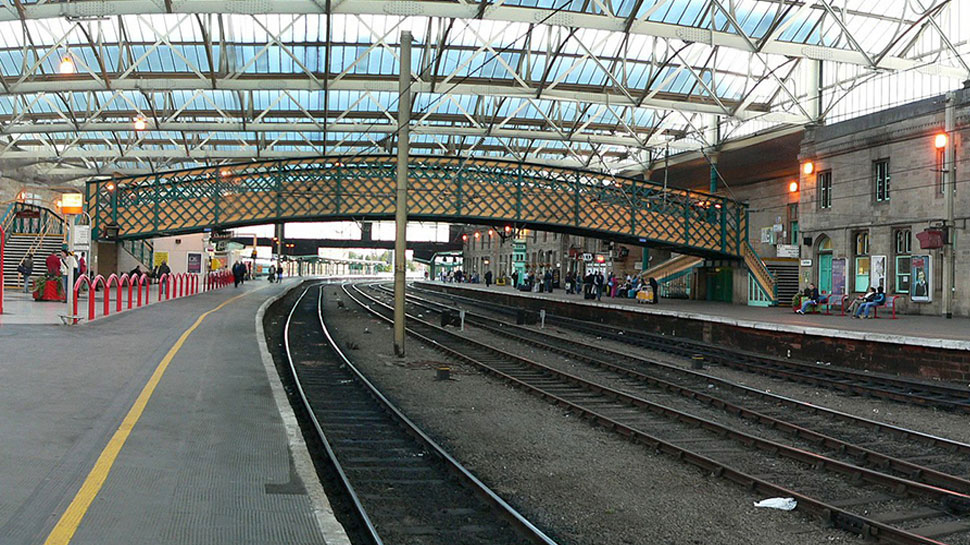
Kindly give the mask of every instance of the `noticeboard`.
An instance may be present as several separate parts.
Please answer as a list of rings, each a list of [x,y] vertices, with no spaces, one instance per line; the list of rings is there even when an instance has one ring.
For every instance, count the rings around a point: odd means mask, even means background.
[[[933,293],[931,256],[926,255],[920,256],[912,256],[910,272],[911,276],[911,298],[913,302],[931,302]]]
[[[190,274],[198,274],[202,272],[202,253],[189,252],[187,255],[187,272]]]

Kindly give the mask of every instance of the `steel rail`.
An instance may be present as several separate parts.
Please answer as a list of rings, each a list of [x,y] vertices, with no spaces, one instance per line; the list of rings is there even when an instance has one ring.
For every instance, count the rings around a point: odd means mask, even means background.
[[[374,525],[362,504],[357,493],[338,459],[321,425],[314,412],[301,382],[291,355],[289,332],[293,316],[299,305],[310,289],[309,285],[303,291],[288,313],[283,332],[284,350],[293,380],[307,415],[312,423],[332,465],[339,478],[341,486],[352,502],[367,538],[375,545],[384,545]],[[336,345],[332,345],[336,350]]]
[[[636,330],[626,330],[628,335],[618,335],[615,327],[548,314],[546,320],[572,328],[596,333],[618,341],[685,356],[700,354],[710,358],[714,362],[746,371],[754,371],[794,381],[829,387],[839,390],[889,399],[922,406],[935,406],[970,413],[970,390],[959,387],[860,371],[844,368],[821,367],[813,364],[765,356],[745,351],[717,347],[698,341]],[[453,299],[512,311],[512,307],[490,303],[464,296],[420,288],[414,288],[422,291],[436,293]],[[859,383],[868,383],[874,386],[869,386]]]
[[[704,403],[735,415],[792,435],[863,459],[868,462],[906,474],[912,479],[935,486],[946,487],[956,492],[970,493],[970,480],[917,464],[839,439],[740,405],[708,393],[658,378],[588,354],[596,353],[610,357],[626,359],[638,364],[653,365],[651,361],[607,348],[565,338],[503,322],[499,320],[465,311],[469,322],[488,331],[580,361],[588,363],[618,374]],[[710,376],[675,368],[678,373],[711,382],[721,383],[724,387],[733,389],[740,385],[716,379],[709,381]],[[409,295],[416,304],[435,312],[440,312],[434,305],[449,308],[444,304]],[[742,386],[739,391],[743,393],[753,393],[760,396],[765,393]],[[970,449],[970,445],[949,441],[946,445],[960,445],[965,451]],[[582,352],[565,348],[569,345],[580,348]],[[811,410],[817,407],[807,404],[802,404]],[[763,399],[772,399],[771,394],[766,394]],[[910,430],[903,430],[911,434],[920,433]],[[378,289],[385,291],[385,286],[379,285]]]
[[[524,381],[418,332],[413,327],[408,329],[409,334],[438,349],[560,406],[566,407],[614,431],[722,476],[756,490],[791,496],[807,506],[808,510],[841,528],[866,536],[874,537],[887,543],[937,545],[941,542],[853,513],[811,497],[769,482],[731,467],[726,464],[631,427],[608,416]],[[884,486],[895,486],[898,492],[921,492],[926,497],[941,500],[948,498],[958,505],[969,500],[968,496],[950,491],[886,475],[840,462],[812,453],[748,435],[738,431],[586,380],[504,351],[489,345],[468,339],[409,315],[409,321],[442,336],[544,372],[572,383],[631,405],[670,415],[680,421],[698,425],[705,429],[735,438],[743,444],[750,446],[754,445],[769,453],[777,455],[784,453],[790,458],[807,464],[818,469],[833,469]],[[352,295],[345,284],[343,288],[349,298],[380,319],[386,321],[390,319]],[[388,309],[388,305],[352,286],[355,292],[379,306]]]
[[[403,426],[404,430],[443,462],[448,471],[456,476],[459,481],[470,489],[514,528],[526,540],[537,545],[556,545],[558,544],[488,487],[423,431],[384,395],[350,360],[334,339],[323,317],[322,305],[323,289],[320,289],[316,311],[318,324],[330,347],[351,374],[392,418]],[[289,341],[289,325],[295,310],[310,288],[306,288],[293,306],[287,319],[284,335],[287,357],[299,394],[310,417],[344,486],[348,490],[372,540],[377,544],[382,543],[375,527],[367,514],[346,474],[311,408],[311,404],[306,396],[290,354]]]

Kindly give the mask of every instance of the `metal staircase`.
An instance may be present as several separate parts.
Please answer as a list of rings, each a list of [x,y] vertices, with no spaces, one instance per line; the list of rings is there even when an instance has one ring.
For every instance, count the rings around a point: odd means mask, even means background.
[[[748,269],[748,306],[773,306],[777,304],[777,289],[775,279],[763,261],[757,254],[747,241],[742,246],[744,262]]]
[[[64,246],[63,219],[51,210],[40,206],[23,203],[12,203],[4,212],[0,220],[5,232],[3,270],[4,283],[8,286],[23,286],[17,268],[27,254],[33,254],[34,259],[33,275],[42,274],[45,269],[44,261],[50,253],[60,251]]]

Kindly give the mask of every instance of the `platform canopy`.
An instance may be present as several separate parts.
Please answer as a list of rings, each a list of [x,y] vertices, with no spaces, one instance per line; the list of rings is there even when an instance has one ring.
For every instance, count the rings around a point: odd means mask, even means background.
[[[715,149],[721,142],[812,123],[829,122],[954,89],[970,78],[970,24],[970,2],[963,0],[203,0],[0,0],[0,168],[5,176],[26,181],[62,182],[100,176],[139,174],[227,162],[340,154],[394,153],[396,142],[397,81],[400,33],[406,29],[414,35],[412,154],[485,156],[628,173],[645,169],[666,153]]]

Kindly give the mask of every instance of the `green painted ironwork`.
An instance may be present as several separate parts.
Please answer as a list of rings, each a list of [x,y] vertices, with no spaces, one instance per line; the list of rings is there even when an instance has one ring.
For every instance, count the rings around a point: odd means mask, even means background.
[[[716,257],[741,258],[747,219],[746,204],[710,194],[669,188],[647,181],[633,180],[597,172],[487,159],[413,156],[409,165],[409,217],[414,220],[501,224],[506,223],[668,248],[683,253]],[[122,179],[89,182],[88,191],[96,238],[106,224],[118,225],[120,239],[136,239],[248,225],[290,221],[394,218],[395,156],[365,156],[273,161],[191,169]]]

